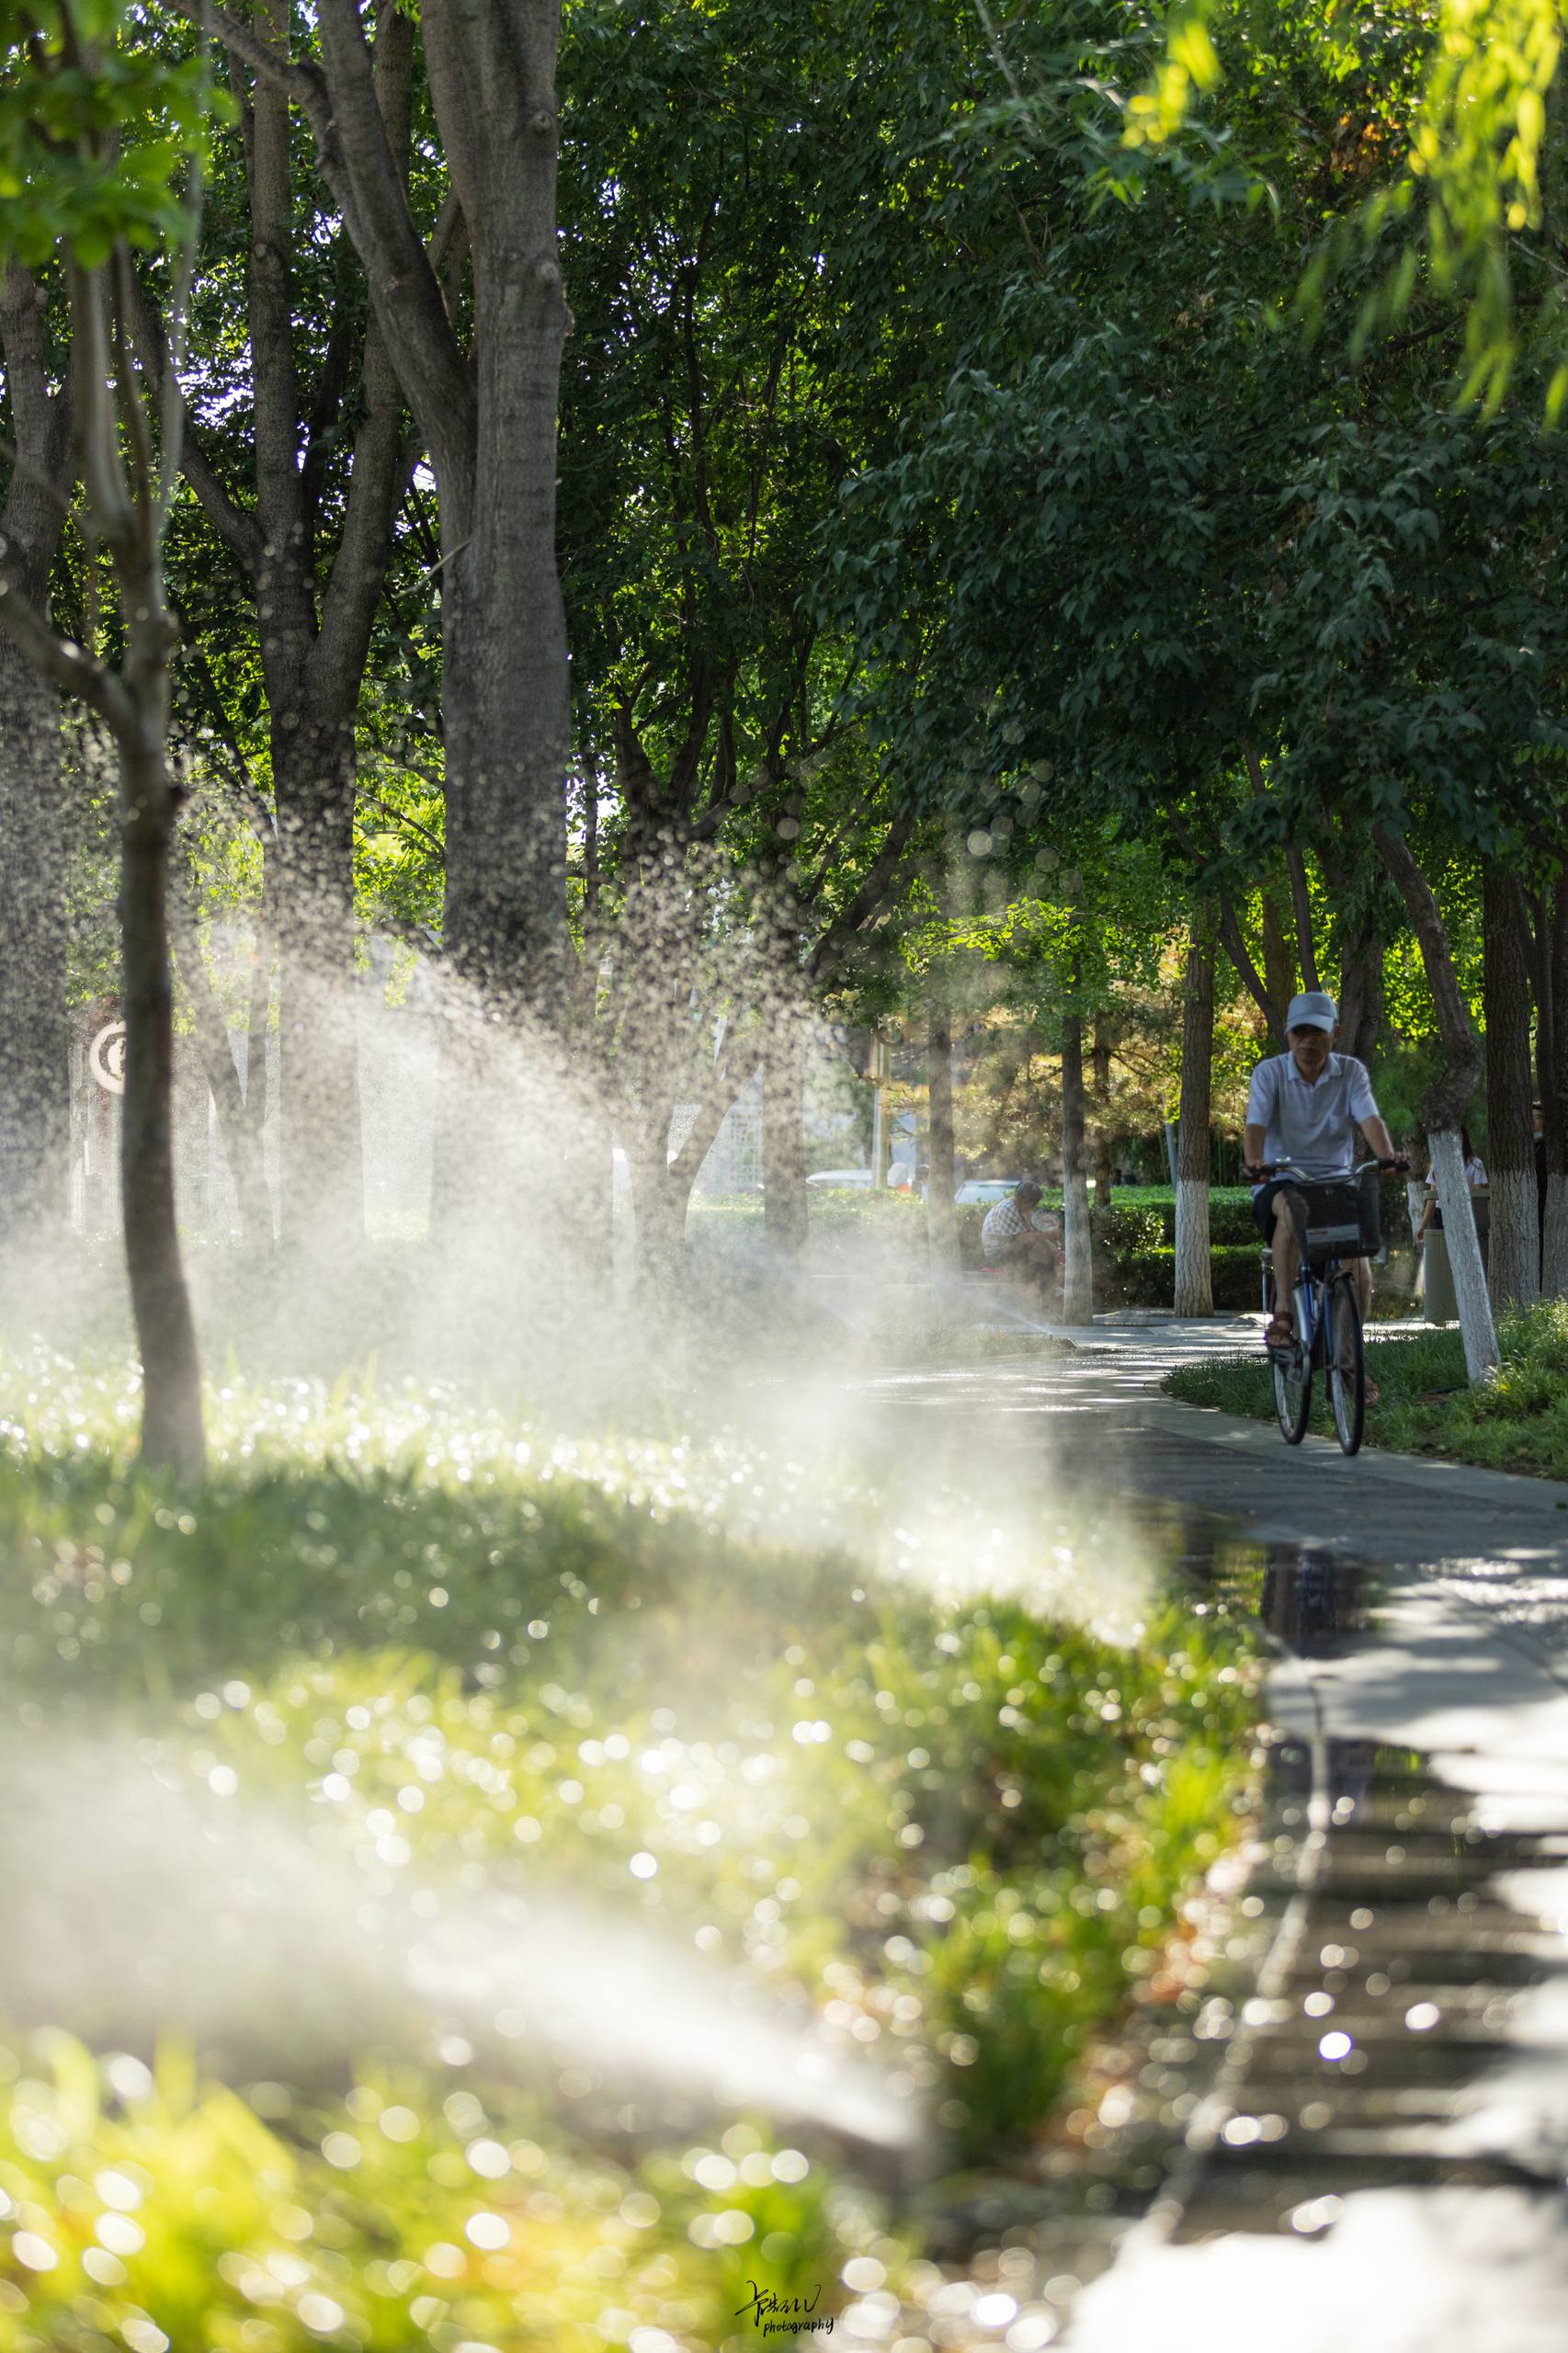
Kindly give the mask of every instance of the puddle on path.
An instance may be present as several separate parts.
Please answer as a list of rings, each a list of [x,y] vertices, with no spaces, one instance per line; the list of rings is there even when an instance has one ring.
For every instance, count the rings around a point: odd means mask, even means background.
[[[1562,2162],[1524,2156],[1506,2086],[1510,2073],[1562,2055],[1531,2052],[1536,2015],[1568,1990],[1568,1945],[1501,1896],[1496,1874],[1561,1865],[1568,1820],[1521,1832],[1483,1827],[1474,1797],[1439,1783],[1419,1754],[1366,1740],[1271,1738],[1262,1810],[1248,1877],[1231,1900],[1216,1963],[1205,1986],[1153,2024],[1133,2025],[1096,2117],[1024,2177],[985,2180],[926,2228],[947,2276],[922,2310],[899,2313],[900,2347],[1036,2350],[1059,2336],[1083,2287],[1107,2270],[1124,2243],[1187,2245],[1236,2233],[1315,2239],[1331,2234],[1351,2193],[1376,2188],[1561,2187]],[[1136,1515],[1176,1549],[1195,1593],[1253,1615],[1288,1658],[1329,1661],[1364,1640],[1375,1594],[1369,1571],[1325,1548],[1240,1541],[1220,1519],[1144,1504]],[[890,2315],[858,2334],[853,2312],[839,2324],[846,2349],[886,2342]]]

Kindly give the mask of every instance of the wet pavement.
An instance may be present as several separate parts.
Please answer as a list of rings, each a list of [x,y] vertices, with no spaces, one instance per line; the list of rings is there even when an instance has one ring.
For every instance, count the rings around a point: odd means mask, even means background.
[[[1116,2353],[1141,2344],[1225,2353],[1267,2331],[1272,2353],[1562,2353],[1568,2343],[1568,1486],[1365,1451],[1348,1461],[1330,1439],[1287,1449],[1273,1428],[1165,1400],[1158,1388],[1173,1360],[1256,1342],[1257,1318],[1094,1331],[1073,1359],[910,1374],[877,1384],[881,1404],[971,1430],[976,1450],[1105,1496],[1134,1518],[1176,1518],[1188,1574],[1247,1602],[1276,1647],[1264,1815],[1208,1996],[1197,2013],[1146,2036],[1108,2096],[1074,2192],[995,2193],[969,2218],[977,2245],[949,2311],[923,2320],[927,2344]]]

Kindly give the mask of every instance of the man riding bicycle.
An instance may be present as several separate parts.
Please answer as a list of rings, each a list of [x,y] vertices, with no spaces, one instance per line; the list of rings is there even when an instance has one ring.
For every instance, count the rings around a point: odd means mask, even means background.
[[[1312,990],[1293,996],[1287,1012],[1288,1053],[1263,1060],[1252,1074],[1244,1131],[1247,1176],[1254,1179],[1253,1206],[1256,1223],[1272,1251],[1275,1308],[1264,1338],[1270,1352],[1290,1347],[1294,1335],[1291,1307],[1301,1256],[1300,1229],[1303,1204],[1298,1179],[1269,1175],[1271,1165],[1290,1163],[1310,1181],[1349,1179],[1353,1172],[1358,1127],[1373,1154],[1389,1165],[1403,1165],[1375,1102],[1368,1072],[1359,1060],[1333,1052],[1338,1031],[1337,1007],[1327,994]],[[1358,1305],[1364,1321],[1372,1294],[1370,1267],[1365,1256],[1350,1262]],[[1368,1386],[1366,1404],[1379,1403],[1378,1392]]]

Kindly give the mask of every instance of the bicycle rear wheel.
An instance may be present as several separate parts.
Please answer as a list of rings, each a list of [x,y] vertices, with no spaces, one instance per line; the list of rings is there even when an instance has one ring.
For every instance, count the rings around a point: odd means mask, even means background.
[[[1281,1434],[1289,1445],[1300,1444],[1306,1431],[1311,1411],[1312,1378],[1312,1351],[1303,1340],[1300,1302],[1298,1298],[1296,1315],[1296,1336],[1289,1351],[1273,1358],[1272,1366],[1277,1416]]]
[[[1327,1304],[1326,1359],[1330,1401],[1337,1437],[1344,1453],[1354,1456],[1362,1443],[1365,1411],[1365,1377],[1361,1318],[1351,1278],[1340,1274],[1330,1287]]]

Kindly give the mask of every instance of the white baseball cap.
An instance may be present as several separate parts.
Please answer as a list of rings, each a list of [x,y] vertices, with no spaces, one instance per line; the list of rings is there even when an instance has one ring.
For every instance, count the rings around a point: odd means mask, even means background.
[[[1285,1026],[1287,1032],[1298,1028],[1314,1028],[1332,1033],[1338,1022],[1337,1007],[1332,997],[1320,990],[1299,994],[1291,999],[1287,1013]]]

